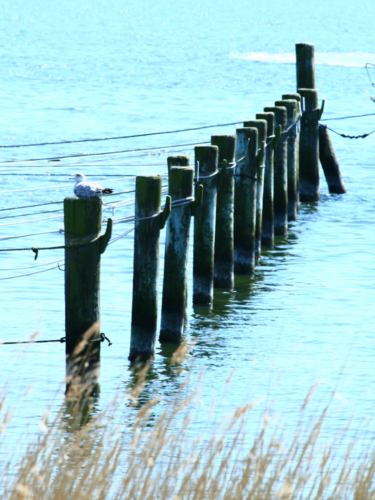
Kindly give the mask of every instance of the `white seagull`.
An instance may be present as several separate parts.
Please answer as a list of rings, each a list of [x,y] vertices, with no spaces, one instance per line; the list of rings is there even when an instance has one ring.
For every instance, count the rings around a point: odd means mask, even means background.
[[[87,197],[100,196],[104,194],[111,194],[113,191],[113,189],[102,187],[98,182],[86,181],[85,175],[81,173],[77,173],[74,177],[70,177],[70,179],[75,179],[76,183],[74,187],[74,193],[78,198]]]

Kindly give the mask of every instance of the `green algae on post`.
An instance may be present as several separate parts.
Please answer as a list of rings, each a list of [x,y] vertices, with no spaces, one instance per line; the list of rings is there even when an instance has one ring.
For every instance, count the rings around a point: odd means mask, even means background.
[[[149,176],[136,176],[136,183],[134,253],[133,295],[130,349],[129,361],[144,361],[150,359],[154,353],[156,338],[158,301],[159,255],[160,223],[159,217],[154,215],[159,214],[161,207],[161,200],[162,178],[158,175]]]
[[[296,87],[298,92],[298,88],[315,89],[315,53],[313,44],[303,43],[296,43]]]
[[[300,88],[298,91],[305,103],[304,109],[301,120],[300,142],[299,163],[299,179],[300,201],[319,201],[320,197],[319,190],[319,125],[320,111],[318,108],[318,91],[311,89]]]
[[[172,155],[167,158],[168,173],[169,175],[170,169],[171,167],[176,166],[182,166],[180,167],[186,166],[190,166],[190,156],[188,155]]]
[[[257,128],[250,128],[246,127],[237,129],[236,163],[237,163],[235,180],[235,199],[234,222],[234,270],[235,274],[248,275],[253,275],[255,268],[255,239],[256,217],[257,159],[258,141],[258,132]]]
[[[265,148],[267,137],[267,129],[268,125],[266,120],[260,119],[248,121],[244,121],[244,127],[253,127],[258,129],[258,142],[257,165],[257,191],[256,214],[255,250],[255,256],[257,260],[261,257],[261,237],[262,231],[263,209],[264,173],[265,175]],[[263,144],[264,146],[258,147]]]
[[[256,114],[256,119],[267,121],[267,140],[265,154],[265,164],[264,175],[262,221],[261,244],[266,247],[272,248],[274,244],[274,213],[273,209],[274,197],[274,149],[272,144],[274,132],[274,124],[275,120],[274,113],[270,112],[265,112]]]
[[[191,215],[191,203],[186,203],[174,206],[167,222],[165,246],[165,256],[163,290],[161,321],[160,342],[181,342],[183,333],[185,313],[187,298],[187,270]],[[194,169],[189,167],[171,167],[169,173],[169,193],[173,202],[187,198],[193,198],[193,187]]]
[[[65,312],[67,392],[73,394],[75,380],[90,394],[98,391],[100,380],[100,342],[87,342],[87,340],[98,340],[100,336],[100,264],[101,246],[100,237],[102,222],[102,201],[98,196],[89,198],[65,198],[64,205],[65,245],[78,245],[84,242],[89,244],[65,249]],[[89,332],[89,338],[84,341],[85,332]],[[77,348],[83,340],[82,349]]]
[[[297,141],[298,137],[297,129],[298,125],[294,125],[298,119],[299,114],[299,110],[297,101],[293,99],[284,99],[275,103],[278,106],[284,106],[287,111],[287,127],[288,131],[287,136],[287,178],[288,214],[288,220],[293,221],[297,220],[297,216],[299,200],[299,193],[298,178],[299,180],[298,167],[299,164],[298,159]]]
[[[286,236],[288,229],[288,201],[287,182],[288,178],[287,171],[287,137],[286,133],[282,133],[274,151],[274,235]],[[287,111],[284,106],[264,107],[265,111],[274,113],[275,117],[275,126],[281,126],[282,132],[286,132],[287,118]]]
[[[233,164],[235,156],[236,142],[236,135],[213,135],[211,138],[211,143],[219,148],[219,166],[222,170],[219,175],[219,180],[217,192],[216,224],[215,235],[214,283],[214,287],[228,288],[232,288],[234,281],[234,242],[233,238],[234,224],[234,173]],[[225,160],[227,163],[226,168],[222,165]]]
[[[203,185],[204,189],[202,201],[195,215],[194,228],[193,273],[193,304],[211,304],[213,299],[214,259],[217,193],[218,146],[197,146],[195,149],[195,171],[196,177],[195,192],[196,196],[199,188],[199,184]]]

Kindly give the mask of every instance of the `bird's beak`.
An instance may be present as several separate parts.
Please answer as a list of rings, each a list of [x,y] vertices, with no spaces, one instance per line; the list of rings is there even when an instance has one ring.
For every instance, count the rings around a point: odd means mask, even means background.
[[[74,181],[75,177],[69,177],[69,179],[73,179]]]

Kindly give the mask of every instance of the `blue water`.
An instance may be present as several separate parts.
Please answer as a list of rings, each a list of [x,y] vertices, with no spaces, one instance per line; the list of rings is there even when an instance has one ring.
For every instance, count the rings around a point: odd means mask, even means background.
[[[247,120],[288,92],[295,91],[294,43],[314,42],[316,50],[316,79],[321,98],[327,98],[325,118],[375,112],[375,106],[369,99],[372,89],[363,64],[374,61],[373,32],[375,7],[372,2],[317,1],[312,4],[266,0],[255,7],[252,2],[201,1],[197,3],[132,1],[22,2],[15,0],[1,4],[0,29],[0,58],[2,117],[0,121],[0,146],[127,135]],[[272,403],[273,414],[288,426],[293,426],[299,417],[299,408],[310,386],[321,382],[312,406],[314,412],[326,405],[335,390],[341,397],[328,424],[328,434],[343,428],[353,415],[352,429],[366,439],[372,424],[374,373],[374,258],[374,135],[361,142],[332,136],[348,191],[346,195],[330,196],[322,174],[320,203],[302,205],[297,222],[291,223],[287,240],[278,240],[275,249],[264,253],[253,280],[237,277],[233,291],[216,291],[213,309],[189,307],[189,323],[185,334],[195,342],[181,373],[168,369],[171,352],[158,345],[143,399],[162,394],[166,403],[189,373],[193,386],[205,369],[201,385],[202,413],[194,431],[208,428],[211,398],[222,393],[227,377],[234,371],[229,390],[219,399],[219,416],[250,399],[261,398],[260,411]],[[186,133],[127,140],[0,150],[0,209],[62,200],[73,192],[68,176],[80,171],[104,182],[141,173],[164,173],[167,155],[177,151],[195,155],[192,147],[185,144],[209,141],[212,133],[235,133],[233,126]],[[64,337],[64,273],[58,269],[8,280],[3,279],[56,266],[55,262],[63,259],[63,250],[41,252],[35,263],[32,252],[0,253],[1,341],[28,339],[37,330],[39,340]],[[16,410],[9,428],[9,443],[19,442],[26,431],[33,437],[42,413],[51,405],[54,413],[63,405],[64,344],[41,344],[29,346],[0,346],[1,383],[5,385],[8,406]],[[133,233],[110,246],[102,258],[101,317],[103,330],[114,344],[111,348],[102,343],[102,385],[96,408],[103,408],[116,394],[125,392],[133,384],[128,359],[130,333]],[[61,204],[0,212],[0,216],[32,214],[0,221],[0,248],[63,245],[63,235],[57,232],[10,240],[1,238],[62,229],[62,217],[6,226],[1,224],[62,215],[39,213],[59,209]],[[352,135],[375,130],[374,116],[330,123],[333,129]],[[121,151],[155,147],[159,150],[47,161],[42,158]],[[134,189],[134,177],[112,183],[117,192]],[[133,205],[115,211],[116,218],[133,214]],[[132,197],[132,193],[115,196],[113,201]],[[49,190],[26,191],[38,187],[53,187]],[[22,269],[51,262],[51,266]],[[116,225],[114,235],[126,230]],[[2,191],[26,189],[10,194]]]

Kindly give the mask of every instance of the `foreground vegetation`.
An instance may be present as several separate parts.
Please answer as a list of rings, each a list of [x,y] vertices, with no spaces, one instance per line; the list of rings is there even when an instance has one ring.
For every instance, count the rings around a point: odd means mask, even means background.
[[[140,405],[139,398],[144,387],[147,366],[138,372],[138,382],[130,394],[126,407],[125,401],[114,401],[117,416],[120,406],[124,407],[123,421],[114,418],[113,406],[93,416],[87,402],[75,400],[50,423],[47,413],[40,423],[40,439],[30,445],[16,465],[11,459],[2,467],[0,493],[2,499],[72,500],[169,499],[173,500],[194,499],[316,499],[324,498],[357,500],[375,498],[374,484],[375,458],[373,442],[359,452],[354,442],[344,446],[345,436],[334,435],[330,443],[323,442],[322,431],[329,406],[316,419],[305,419],[311,390],[301,408],[301,424],[287,437],[280,428],[266,425],[268,418],[265,414],[258,429],[250,435],[246,421],[255,403],[236,408],[231,417],[218,425],[215,434],[200,437],[190,432],[196,413],[197,395],[185,385],[175,399],[164,407],[159,417],[151,422],[150,416],[159,399]],[[172,363],[178,363],[187,353],[183,345],[172,358]],[[3,433],[11,422],[8,415],[3,415],[1,429]],[[129,404],[134,407],[129,414]]]

